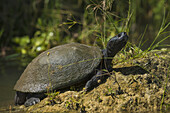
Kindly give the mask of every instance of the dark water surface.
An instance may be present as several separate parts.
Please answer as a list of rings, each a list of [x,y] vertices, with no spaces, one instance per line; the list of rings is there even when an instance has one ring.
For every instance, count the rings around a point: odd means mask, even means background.
[[[2,61],[1,59],[0,64],[0,107],[6,107],[12,105],[14,105],[14,101],[15,91],[13,91],[13,88],[16,82],[19,78],[24,69],[23,67],[19,65],[19,61]]]

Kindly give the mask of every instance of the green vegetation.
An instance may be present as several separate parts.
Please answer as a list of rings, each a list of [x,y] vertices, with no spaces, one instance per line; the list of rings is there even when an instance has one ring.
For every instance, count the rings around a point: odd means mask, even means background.
[[[105,48],[107,41],[113,36],[120,32],[125,31],[130,35],[130,40],[132,43],[139,44],[139,47],[143,49],[149,48],[150,49],[158,48],[157,43],[161,44],[161,47],[167,47],[170,45],[165,42],[163,46],[162,43],[165,39],[169,41],[169,26],[169,12],[168,1],[162,0],[158,2],[156,0],[150,1],[139,1],[131,0],[127,1],[113,0],[84,0],[74,1],[65,0],[67,1],[55,0],[51,1],[47,0],[37,1],[39,0],[31,0],[29,3],[25,1],[19,1],[15,3],[16,7],[14,7],[12,3],[7,3],[3,0],[0,6],[2,9],[2,18],[0,20],[1,25],[0,30],[0,40],[1,56],[5,55],[9,47],[22,55],[28,55],[33,57],[37,56],[40,52],[50,48],[56,45],[72,42],[79,42],[93,45],[92,44],[96,43],[104,48]],[[162,16],[164,19],[162,25],[162,29],[158,30],[160,28]],[[6,10],[11,8],[11,11]],[[158,32],[158,35],[154,35]],[[9,7],[2,7],[7,6]],[[155,40],[152,42],[150,41]]]
[[[48,98],[48,100],[46,102],[47,105],[53,105],[59,103],[60,103],[60,97],[58,95],[61,93],[59,92],[53,91],[55,92],[47,92],[46,94]]]

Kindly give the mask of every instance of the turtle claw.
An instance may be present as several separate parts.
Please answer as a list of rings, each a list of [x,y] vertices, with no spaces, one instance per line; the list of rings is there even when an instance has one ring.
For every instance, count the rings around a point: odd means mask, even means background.
[[[37,98],[34,97],[30,98],[27,100],[26,101],[24,104],[26,107],[34,105],[40,102],[40,99],[38,98]]]
[[[98,71],[96,75],[94,76],[88,81],[87,82],[85,86],[85,87],[84,91],[87,92],[91,90],[95,87],[96,87],[100,84],[104,82],[105,82],[105,81],[109,76],[107,74],[103,74],[106,72],[102,71]]]

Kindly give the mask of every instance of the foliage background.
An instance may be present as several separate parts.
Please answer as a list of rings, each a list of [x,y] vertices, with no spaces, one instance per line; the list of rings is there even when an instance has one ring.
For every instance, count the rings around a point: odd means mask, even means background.
[[[149,47],[152,42],[156,36],[161,26],[164,15],[166,19],[165,25],[170,22],[170,9],[169,5],[170,1],[166,0],[154,0],[150,1],[138,0],[128,0],[130,1],[119,0],[55,0],[1,0],[0,7],[0,55],[5,56],[12,53],[21,53],[21,55],[28,55],[34,57],[41,52],[54,46],[66,43],[73,42],[78,42],[92,45],[95,41],[99,45],[104,48],[107,41],[113,36],[122,31],[128,32],[130,38],[130,42],[134,43],[137,45],[142,42],[141,47],[143,50]],[[160,35],[157,42],[170,34],[170,27],[168,27],[165,34]],[[168,38],[164,43],[163,47],[169,47],[170,38]]]

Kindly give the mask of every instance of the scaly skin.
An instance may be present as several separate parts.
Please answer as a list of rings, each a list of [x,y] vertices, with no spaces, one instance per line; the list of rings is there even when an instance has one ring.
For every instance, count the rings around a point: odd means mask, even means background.
[[[91,79],[87,82],[85,86],[85,90],[86,92],[92,89],[96,86],[100,84],[98,82],[99,80],[103,82],[103,80],[104,82],[107,77],[108,79],[108,75],[107,75],[103,73],[106,73],[101,70],[104,69],[108,70],[108,72],[111,72],[112,70],[112,60],[115,55],[126,45],[128,38],[127,34],[125,32],[121,32],[123,33],[120,33],[116,36],[110,39],[107,44],[107,48],[102,51],[103,53],[104,60],[100,63],[102,64],[100,65],[98,70],[99,70],[96,75],[91,78],[93,79]]]

